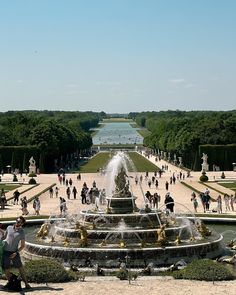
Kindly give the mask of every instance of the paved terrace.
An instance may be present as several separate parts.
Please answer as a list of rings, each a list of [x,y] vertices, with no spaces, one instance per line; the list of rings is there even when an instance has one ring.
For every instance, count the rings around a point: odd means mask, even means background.
[[[67,179],[71,178],[78,192],[76,199],[74,199],[71,193],[70,201],[66,198],[66,185],[60,185],[56,174],[42,174],[37,176],[36,180],[39,185],[34,187],[26,185],[22,186],[19,191],[23,190],[24,191],[26,187],[31,188],[19,197],[25,196],[29,199],[38,194],[43,193],[40,196],[41,206],[40,215],[60,215],[59,204],[59,197],[50,198],[48,190],[50,186],[54,184],[59,187],[59,196],[64,197],[67,201],[67,205],[69,213],[77,213],[81,210],[85,210],[94,208],[94,205],[81,205],[80,192],[85,181],[90,189],[94,180],[95,180],[98,188],[100,189],[106,187],[108,180],[106,176],[99,173],[83,173],[80,181],[77,180],[77,174],[66,174]],[[146,180],[145,179],[145,172],[141,173],[129,173],[131,187],[134,194],[137,198],[136,204],[141,209],[144,205],[144,200],[143,193],[145,193],[148,189],[152,194],[157,191],[161,196],[161,201],[158,207],[163,207],[166,191],[165,186],[165,182],[169,180],[173,173],[178,174],[182,171],[186,177],[186,172],[175,166],[168,163],[163,160],[155,162],[155,156],[149,156],[148,160],[152,162],[160,168],[164,165],[168,165],[168,169],[164,172],[162,177],[158,178],[159,184],[158,190],[153,183],[150,189]],[[182,184],[177,180],[175,185],[169,185],[169,191],[174,199],[175,201],[175,211],[184,212],[193,212],[193,206],[191,202],[191,196],[192,190]],[[0,218],[20,216],[22,214],[20,205],[14,205],[12,199],[4,211],[0,210]],[[201,172],[191,172],[191,177],[185,178],[185,182],[197,189],[203,192],[207,187],[198,183]],[[221,172],[208,172],[209,181],[220,178]],[[209,183],[209,185],[220,190],[220,191],[229,193],[231,190],[225,188],[215,183]],[[143,176],[142,184],[135,185],[134,175]],[[225,171],[226,178],[235,178],[236,173],[232,171]],[[34,215],[34,212],[32,202],[28,204],[29,216]],[[200,200],[199,201],[198,213],[203,213],[203,209]],[[29,178],[25,175],[19,181],[24,181],[24,183],[28,183]],[[210,189],[211,195],[215,198],[219,193],[214,191],[213,189]],[[10,179],[11,175],[4,174],[3,179]],[[14,191],[7,193],[7,198],[11,198]],[[211,210],[216,208],[216,203],[212,203],[210,207]],[[226,212],[228,214],[236,214],[236,203],[235,205],[235,212]],[[149,173],[149,177],[153,177],[153,173]],[[223,212],[225,213],[225,207],[223,203]],[[42,193],[45,189],[48,191]]]

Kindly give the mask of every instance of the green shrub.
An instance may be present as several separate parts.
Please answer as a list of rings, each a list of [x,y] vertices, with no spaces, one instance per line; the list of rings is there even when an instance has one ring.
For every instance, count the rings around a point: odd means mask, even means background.
[[[221,177],[221,179],[225,179],[225,175],[224,172],[222,172]]]
[[[17,174],[13,174],[13,182],[17,182],[18,180],[17,176],[15,175]]]
[[[181,270],[173,272],[173,277],[176,279],[185,279],[194,280],[211,281],[215,281],[230,280],[234,279],[234,277],[232,273],[223,265],[217,262],[213,261],[209,259],[202,259],[200,260],[196,260],[187,265],[187,267]]]
[[[36,180],[32,177],[29,181],[28,183],[32,185],[32,184],[36,184]]]
[[[121,280],[128,280],[128,271],[125,269],[120,269],[117,273],[116,275],[118,279],[119,278]]]
[[[207,176],[205,171],[203,171],[201,177],[200,175],[200,180],[201,182],[205,182],[208,181],[208,176]]]
[[[31,282],[41,283],[54,282],[65,282],[70,281],[76,279],[75,275],[71,271],[67,271],[59,261],[48,258],[49,259],[44,259],[27,261],[25,264],[25,269],[27,277],[30,283]]]

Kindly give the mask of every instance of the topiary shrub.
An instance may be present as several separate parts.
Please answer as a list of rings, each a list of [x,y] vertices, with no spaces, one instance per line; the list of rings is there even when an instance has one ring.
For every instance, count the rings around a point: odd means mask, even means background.
[[[15,175],[17,174],[13,174],[13,182],[17,182],[18,180],[17,176]]]
[[[32,177],[29,181],[28,183],[32,185],[32,184],[36,184],[37,183],[35,179]]]
[[[30,283],[31,282],[41,283],[54,282],[65,282],[73,280],[77,279],[76,278],[75,274],[71,271],[67,271],[59,261],[51,259],[47,258],[49,259],[43,259],[27,261],[25,264],[25,269],[27,277]]]
[[[207,176],[205,171],[203,171],[201,177],[200,175],[200,180],[201,182],[205,182],[208,181],[208,176]]]
[[[222,172],[221,177],[221,179],[225,179],[225,175],[224,172]]]
[[[232,273],[223,265],[209,259],[203,259],[199,260],[196,260],[187,265],[184,269],[174,272],[173,273],[173,277],[176,279],[185,279],[194,280],[211,281],[215,281],[230,280],[234,279],[234,277]]]

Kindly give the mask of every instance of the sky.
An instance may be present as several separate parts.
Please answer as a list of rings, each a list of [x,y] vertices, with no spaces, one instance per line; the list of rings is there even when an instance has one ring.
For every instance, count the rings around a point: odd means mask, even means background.
[[[120,113],[167,110],[236,110],[236,0],[230,0],[28,0],[0,0],[0,111],[17,110],[48,110],[91,111],[111,113]]]

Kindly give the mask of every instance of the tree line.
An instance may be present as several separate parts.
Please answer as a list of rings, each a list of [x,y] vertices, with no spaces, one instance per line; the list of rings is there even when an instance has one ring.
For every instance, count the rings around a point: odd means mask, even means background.
[[[211,145],[216,146],[221,145],[223,149],[225,145],[236,144],[236,111],[183,111],[177,110],[175,111],[145,112],[139,113],[130,113],[128,118],[132,118],[138,125],[146,128],[151,131],[151,134],[144,139],[144,145],[154,150],[161,150],[169,152],[173,155],[182,156],[185,166],[194,169],[198,169],[200,166],[201,154],[200,156],[201,147],[205,145]],[[221,167],[232,165],[232,163],[221,163]],[[227,156],[231,162],[232,157]]]
[[[14,150],[14,154],[20,151],[19,147],[32,147],[32,151],[40,164],[43,171],[52,171],[55,167],[55,163],[59,166],[64,165],[71,159],[73,154],[79,155],[92,146],[92,139],[89,130],[97,126],[99,121],[107,115],[103,112],[98,113],[94,112],[80,112],[76,111],[72,112],[66,111],[10,111],[8,112],[0,113],[0,147],[17,147],[19,148]],[[1,157],[0,165],[2,165],[1,170],[5,168],[4,156]],[[20,168],[24,166],[23,163],[18,167],[11,167],[14,168]],[[11,160],[11,164],[15,166],[14,160]],[[35,154],[35,146],[38,153]],[[13,150],[8,148],[8,152]]]

